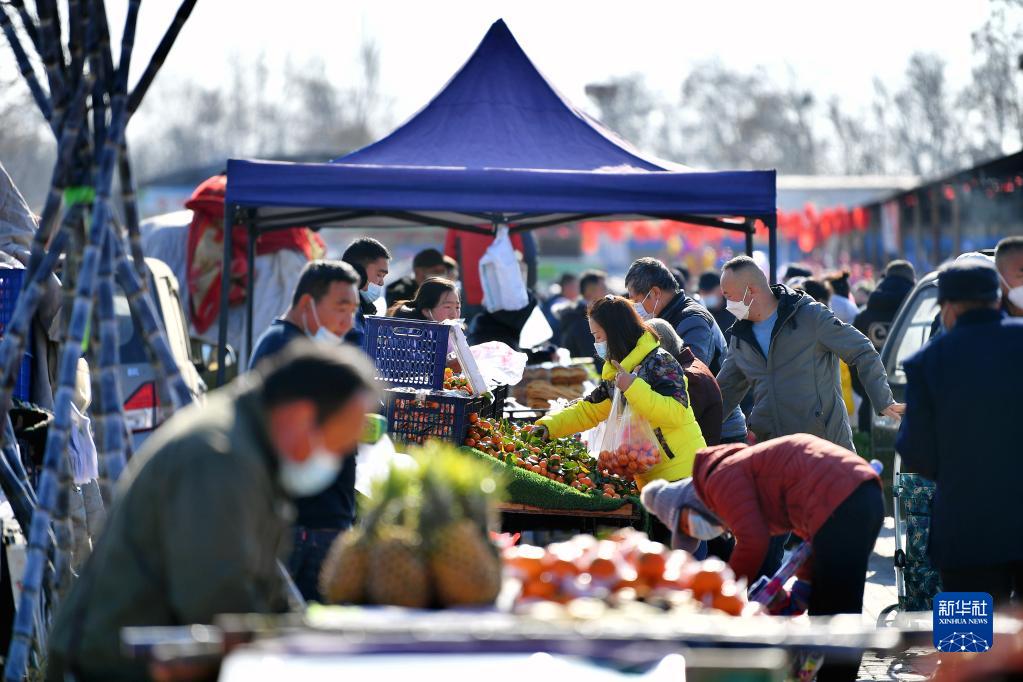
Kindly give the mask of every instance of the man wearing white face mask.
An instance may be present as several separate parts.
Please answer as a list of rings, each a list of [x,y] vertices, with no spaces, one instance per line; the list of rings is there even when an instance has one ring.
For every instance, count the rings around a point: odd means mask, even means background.
[[[356,345],[362,345],[365,326],[364,319],[366,315],[378,315],[377,301],[385,295],[384,282],[389,270],[391,255],[387,248],[377,240],[368,237],[356,239],[348,246],[340,259],[353,266],[362,279],[359,288],[359,306],[352,329],[347,335],[346,340]]]
[[[345,453],[352,452],[361,433],[366,411],[377,399],[372,363],[355,349],[298,340],[258,368],[208,396],[206,403],[179,411],[153,434],[127,465],[101,537],[80,576],[60,605],[49,641],[48,674],[58,680],[71,671],[80,680],[148,679],[145,663],[124,657],[117,634],[126,626],[164,626],[211,623],[215,615],[226,613],[272,613],[286,610],[286,593],[276,557],[287,549],[291,514],[289,498],[316,493],[334,480]]]
[[[1003,300],[1002,310],[1011,317],[1023,317],[1023,236],[1013,236],[1002,239],[998,244],[995,251],[995,262],[1002,284]]]
[[[330,346],[339,346],[353,324],[353,317],[358,305],[357,289],[359,278],[352,266],[342,261],[312,261],[304,268],[294,292],[292,306],[284,316],[274,321],[257,342],[250,363],[250,369],[279,352],[296,339],[309,338]],[[317,581],[320,566],[335,538],[354,523],[356,509],[355,487],[356,471],[356,457],[348,456],[328,487],[316,494],[296,497],[295,503],[297,509],[292,552],[287,566],[299,589],[307,600],[319,599]]]
[[[641,318],[645,320],[659,318],[669,322],[694,356],[710,368],[711,373],[718,374],[727,353],[727,344],[724,334],[709,310],[678,287],[676,278],[664,263],[654,258],[640,258],[631,265],[625,279],[628,294]],[[747,436],[745,416],[736,404],[725,411],[720,439],[722,443],[744,442]]]
[[[275,320],[256,342],[249,363],[249,368],[255,367],[261,360],[278,352],[294,339],[306,337],[338,345],[353,326],[353,318],[359,305],[357,290],[359,276],[349,264],[339,261],[320,260],[308,263],[301,273],[292,298],[292,305],[283,316]]]
[[[832,311],[805,294],[782,285],[769,286],[767,278],[751,257],[739,256],[723,265],[721,284],[727,308],[739,320],[732,326],[728,354],[717,377],[726,412],[738,404],[749,391],[753,390],[754,404],[749,420],[750,428],[760,441],[792,434],[807,433],[815,435],[854,451],[851,429],[842,395],[838,358],[855,368],[875,410],[892,418],[899,418],[905,406],[895,403],[880,356],[870,341],[855,328],[838,320]]]

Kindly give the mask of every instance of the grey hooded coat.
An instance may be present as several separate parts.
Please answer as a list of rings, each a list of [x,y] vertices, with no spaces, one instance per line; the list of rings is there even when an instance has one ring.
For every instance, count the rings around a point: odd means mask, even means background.
[[[875,410],[879,413],[894,402],[883,365],[872,343],[857,329],[838,320],[832,311],[802,292],[796,292],[780,284],[771,288],[780,305],[768,349],[761,349],[754,335],[752,323],[746,319],[732,325],[728,353],[717,379],[722,392],[724,413],[728,414],[743,398],[749,390],[753,390],[754,406],[749,418],[749,427],[760,441],[791,434],[810,433],[854,451],[852,434],[840,383],[839,358],[856,370]]]

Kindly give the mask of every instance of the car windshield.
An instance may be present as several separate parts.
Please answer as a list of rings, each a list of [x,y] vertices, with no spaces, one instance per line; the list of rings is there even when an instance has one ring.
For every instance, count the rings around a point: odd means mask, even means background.
[[[909,303],[910,308],[903,320],[902,328],[898,332],[899,336],[894,340],[897,344],[896,349],[894,371],[889,372],[892,381],[904,383],[906,379],[903,365],[906,360],[914,354],[930,339],[934,322],[939,310],[937,299],[937,286],[930,286],[920,290]]]

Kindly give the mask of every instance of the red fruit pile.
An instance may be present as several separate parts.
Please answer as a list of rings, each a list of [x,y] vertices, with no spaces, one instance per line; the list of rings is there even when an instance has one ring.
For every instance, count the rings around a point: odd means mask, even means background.
[[[631,444],[623,443],[614,450],[605,450],[600,452],[598,456],[598,467],[600,471],[618,475],[630,479],[637,474],[643,474],[659,463],[661,459],[660,450],[656,443],[649,442]]]

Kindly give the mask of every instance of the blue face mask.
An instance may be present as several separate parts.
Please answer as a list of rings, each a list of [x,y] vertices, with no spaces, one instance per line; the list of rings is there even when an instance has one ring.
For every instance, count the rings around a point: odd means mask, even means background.
[[[598,356],[606,361],[607,355],[607,342],[595,342],[594,345],[595,351]]]

